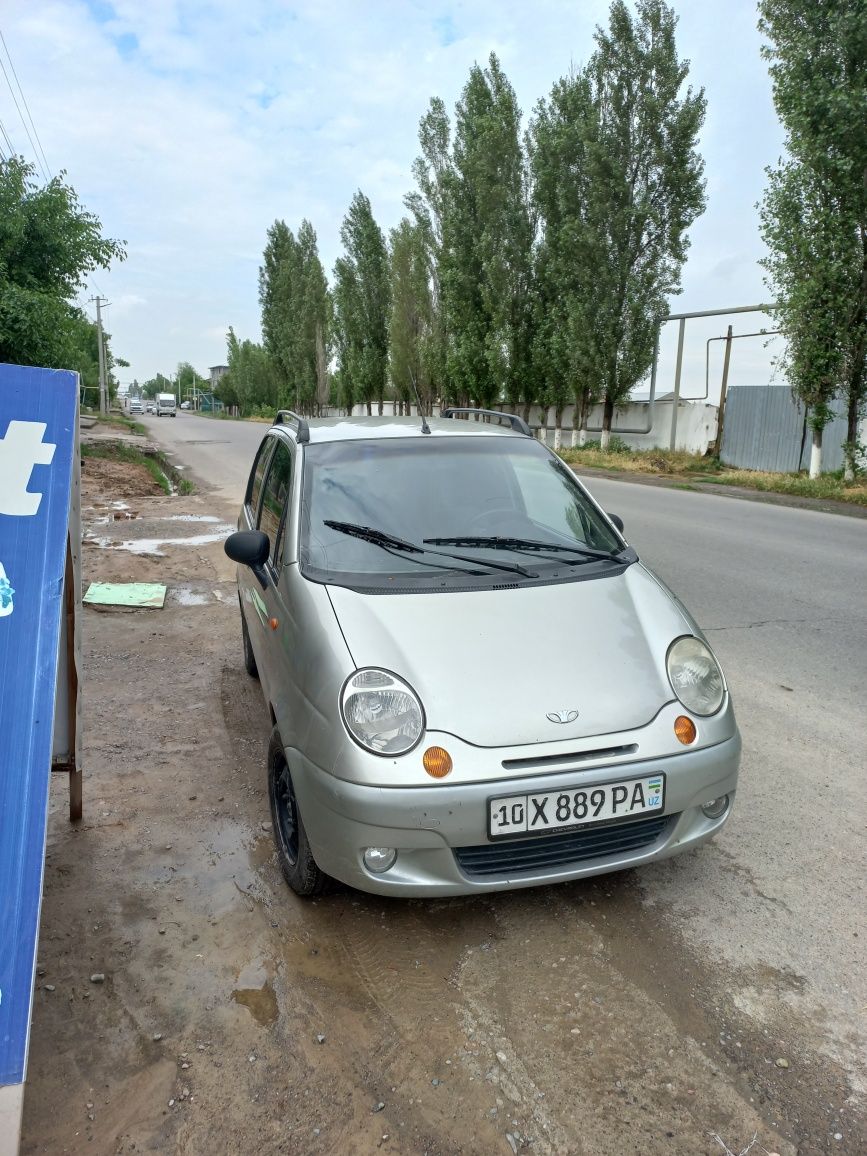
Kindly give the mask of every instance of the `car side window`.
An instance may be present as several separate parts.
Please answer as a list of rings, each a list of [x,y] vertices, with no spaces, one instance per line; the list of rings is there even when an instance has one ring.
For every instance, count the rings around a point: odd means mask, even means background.
[[[266,437],[260,446],[248,486],[247,504],[250,510],[252,521],[256,523],[260,495],[265,474],[274,444],[274,438]]]
[[[283,515],[291,487],[291,476],[292,458],[288,447],[283,441],[278,441],[275,448],[262,492],[262,500],[259,518],[258,529],[268,534],[271,545],[270,562],[276,567],[281,545]]]

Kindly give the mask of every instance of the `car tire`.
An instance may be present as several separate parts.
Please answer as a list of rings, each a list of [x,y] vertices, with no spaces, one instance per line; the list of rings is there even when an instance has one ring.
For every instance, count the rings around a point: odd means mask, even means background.
[[[243,657],[245,670],[253,678],[258,679],[259,675],[255,655],[253,651],[243,610],[241,610],[242,634]]]
[[[276,848],[281,870],[290,888],[301,897],[307,898],[322,894],[328,888],[329,878],[317,865],[310,849],[297,801],[279,730],[276,726],[272,730],[268,753],[268,792]]]

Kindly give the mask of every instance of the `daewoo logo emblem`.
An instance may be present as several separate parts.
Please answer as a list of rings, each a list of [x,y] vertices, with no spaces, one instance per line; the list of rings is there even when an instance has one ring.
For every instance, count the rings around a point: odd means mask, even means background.
[[[563,711],[551,712],[547,714],[547,718],[553,723],[562,724],[570,723],[576,720],[579,714],[578,710]]]

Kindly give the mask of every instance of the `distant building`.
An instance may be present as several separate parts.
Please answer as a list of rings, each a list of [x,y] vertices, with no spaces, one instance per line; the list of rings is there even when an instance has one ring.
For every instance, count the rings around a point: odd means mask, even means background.
[[[209,367],[210,381],[210,385],[212,393],[217,388],[221,379],[228,371],[228,366],[224,365]]]

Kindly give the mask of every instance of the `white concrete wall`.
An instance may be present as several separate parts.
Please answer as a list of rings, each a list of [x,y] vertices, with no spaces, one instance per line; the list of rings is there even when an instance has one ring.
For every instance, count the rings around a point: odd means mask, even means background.
[[[669,448],[672,416],[672,400],[654,402],[652,429],[646,434],[621,433],[624,429],[644,427],[647,423],[649,404],[645,402],[633,402],[623,410],[615,411],[610,432],[635,449]],[[678,406],[676,449],[704,455],[716,435],[718,407],[702,402],[679,401]],[[602,425],[603,409],[598,405],[589,415],[587,441],[598,441],[600,436],[598,429]],[[571,446],[573,406],[564,409],[563,417],[562,446]],[[554,410],[549,408],[547,415],[548,427],[547,444],[554,445]],[[540,406],[531,409],[531,426],[541,425],[543,415]]]
[[[672,416],[672,400],[655,402],[651,431],[646,435],[620,433],[625,428],[643,427],[647,422],[648,402],[634,402],[621,411],[615,411],[611,432],[635,449],[669,448]],[[676,448],[703,455],[716,435],[718,408],[703,402],[679,401]],[[567,449],[571,444],[573,406],[566,406],[563,413],[562,446]],[[554,446],[554,409],[547,410],[547,445]],[[542,426],[543,411],[541,407],[533,406],[530,415],[531,427]],[[589,427],[602,425],[602,406],[597,406],[590,414]],[[385,401],[383,409],[384,416],[393,416],[396,407],[393,402]],[[353,416],[366,416],[366,406],[354,406]],[[599,441],[599,432],[589,429],[587,440]]]

